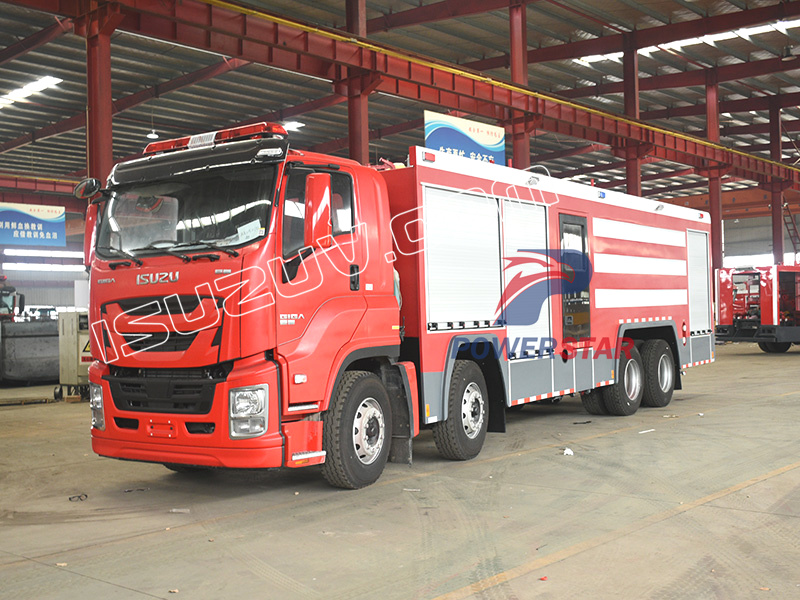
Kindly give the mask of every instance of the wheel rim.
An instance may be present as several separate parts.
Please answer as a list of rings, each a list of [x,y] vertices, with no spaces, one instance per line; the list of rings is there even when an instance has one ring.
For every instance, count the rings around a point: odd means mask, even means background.
[[[363,400],[356,411],[353,427],[353,443],[355,452],[360,462],[366,465],[373,463],[379,456],[383,447],[385,439],[385,424],[383,412],[377,400],[371,397]]]
[[[633,401],[639,394],[642,384],[642,376],[640,364],[633,360],[629,360],[625,367],[625,392],[629,401]]]
[[[484,419],[484,400],[479,386],[475,383],[471,381],[467,386],[462,397],[461,408],[461,413],[462,425],[465,433],[470,440],[476,438],[481,431]]]
[[[674,373],[673,372],[672,362],[668,356],[665,354],[660,357],[658,367],[658,381],[661,391],[665,393],[668,393],[672,387]]]

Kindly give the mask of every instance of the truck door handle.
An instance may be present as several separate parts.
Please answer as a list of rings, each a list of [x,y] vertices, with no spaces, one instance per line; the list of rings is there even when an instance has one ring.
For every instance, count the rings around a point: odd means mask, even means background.
[[[359,274],[360,274],[359,266],[355,264],[350,264],[350,291],[358,291],[360,288]]]

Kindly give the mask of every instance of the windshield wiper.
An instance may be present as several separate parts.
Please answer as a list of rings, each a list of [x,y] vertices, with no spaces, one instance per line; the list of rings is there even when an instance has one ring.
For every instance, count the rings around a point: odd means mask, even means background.
[[[107,246],[99,246],[95,249],[105,251],[109,251],[113,252],[130,260],[138,266],[142,266],[144,262],[130,253],[115,247]],[[117,265],[120,266],[119,262]]]
[[[177,244],[172,248],[185,248],[193,246],[199,246],[226,253],[227,255],[235,257],[239,257],[239,252],[231,249],[225,248],[209,242],[203,241],[195,241],[191,242],[185,242]]]
[[[181,259],[185,262],[191,262],[191,259],[187,255],[174,251],[175,246],[175,240],[156,240],[151,242],[146,246],[140,248],[132,249],[133,252],[137,252],[150,250],[161,251]],[[170,244],[170,247],[163,247],[162,244]]]

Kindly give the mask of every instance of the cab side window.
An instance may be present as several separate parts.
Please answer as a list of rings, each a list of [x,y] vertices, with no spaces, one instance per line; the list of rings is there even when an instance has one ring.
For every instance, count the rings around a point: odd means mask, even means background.
[[[289,258],[298,252],[304,245],[305,186],[306,178],[312,171],[297,169],[292,169],[286,183],[286,188],[284,196],[282,221],[283,237],[282,249],[284,258]]]
[[[305,190],[306,178],[312,171],[299,168],[293,168],[290,173],[287,180],[284,196],[282,220],[283,239],[282,246],[283,257],[287,259],[295,255],[304,245]],[[331,218],[332,232],[334,236],[352,233],[354,224],[353,195],[353,185],[352,178],[345,173],[331,172]]]
[[[353,185],[351,177],[343,173],[332,173],[331,176],[332,191],[331,196],[331,209],[332,231],[334,236],[344,234],[348,234],[352,232],[354,223],[353,206]]]

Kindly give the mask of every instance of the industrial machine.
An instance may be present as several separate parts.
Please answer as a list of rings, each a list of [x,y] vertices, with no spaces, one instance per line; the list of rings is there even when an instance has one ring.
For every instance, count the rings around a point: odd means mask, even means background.
[[[55,388],[54,395],[55,400],[85,400],[89,400],[89,389],[88,368],[92,360],[89,332],[88,312],[61,312],[58,319],[59,339],[59,385]],[[65,386],[67,392],[65,397],[64,392]]]
[[[8,284],[6,275],[0,275],[0,380],[8,382],[17,382],[26,384],[56,381],[58,377],[58,352],[57,325],[55,321],[23,321],[20,316],[25,309],[25,296],[17,292],[15,287]]]

